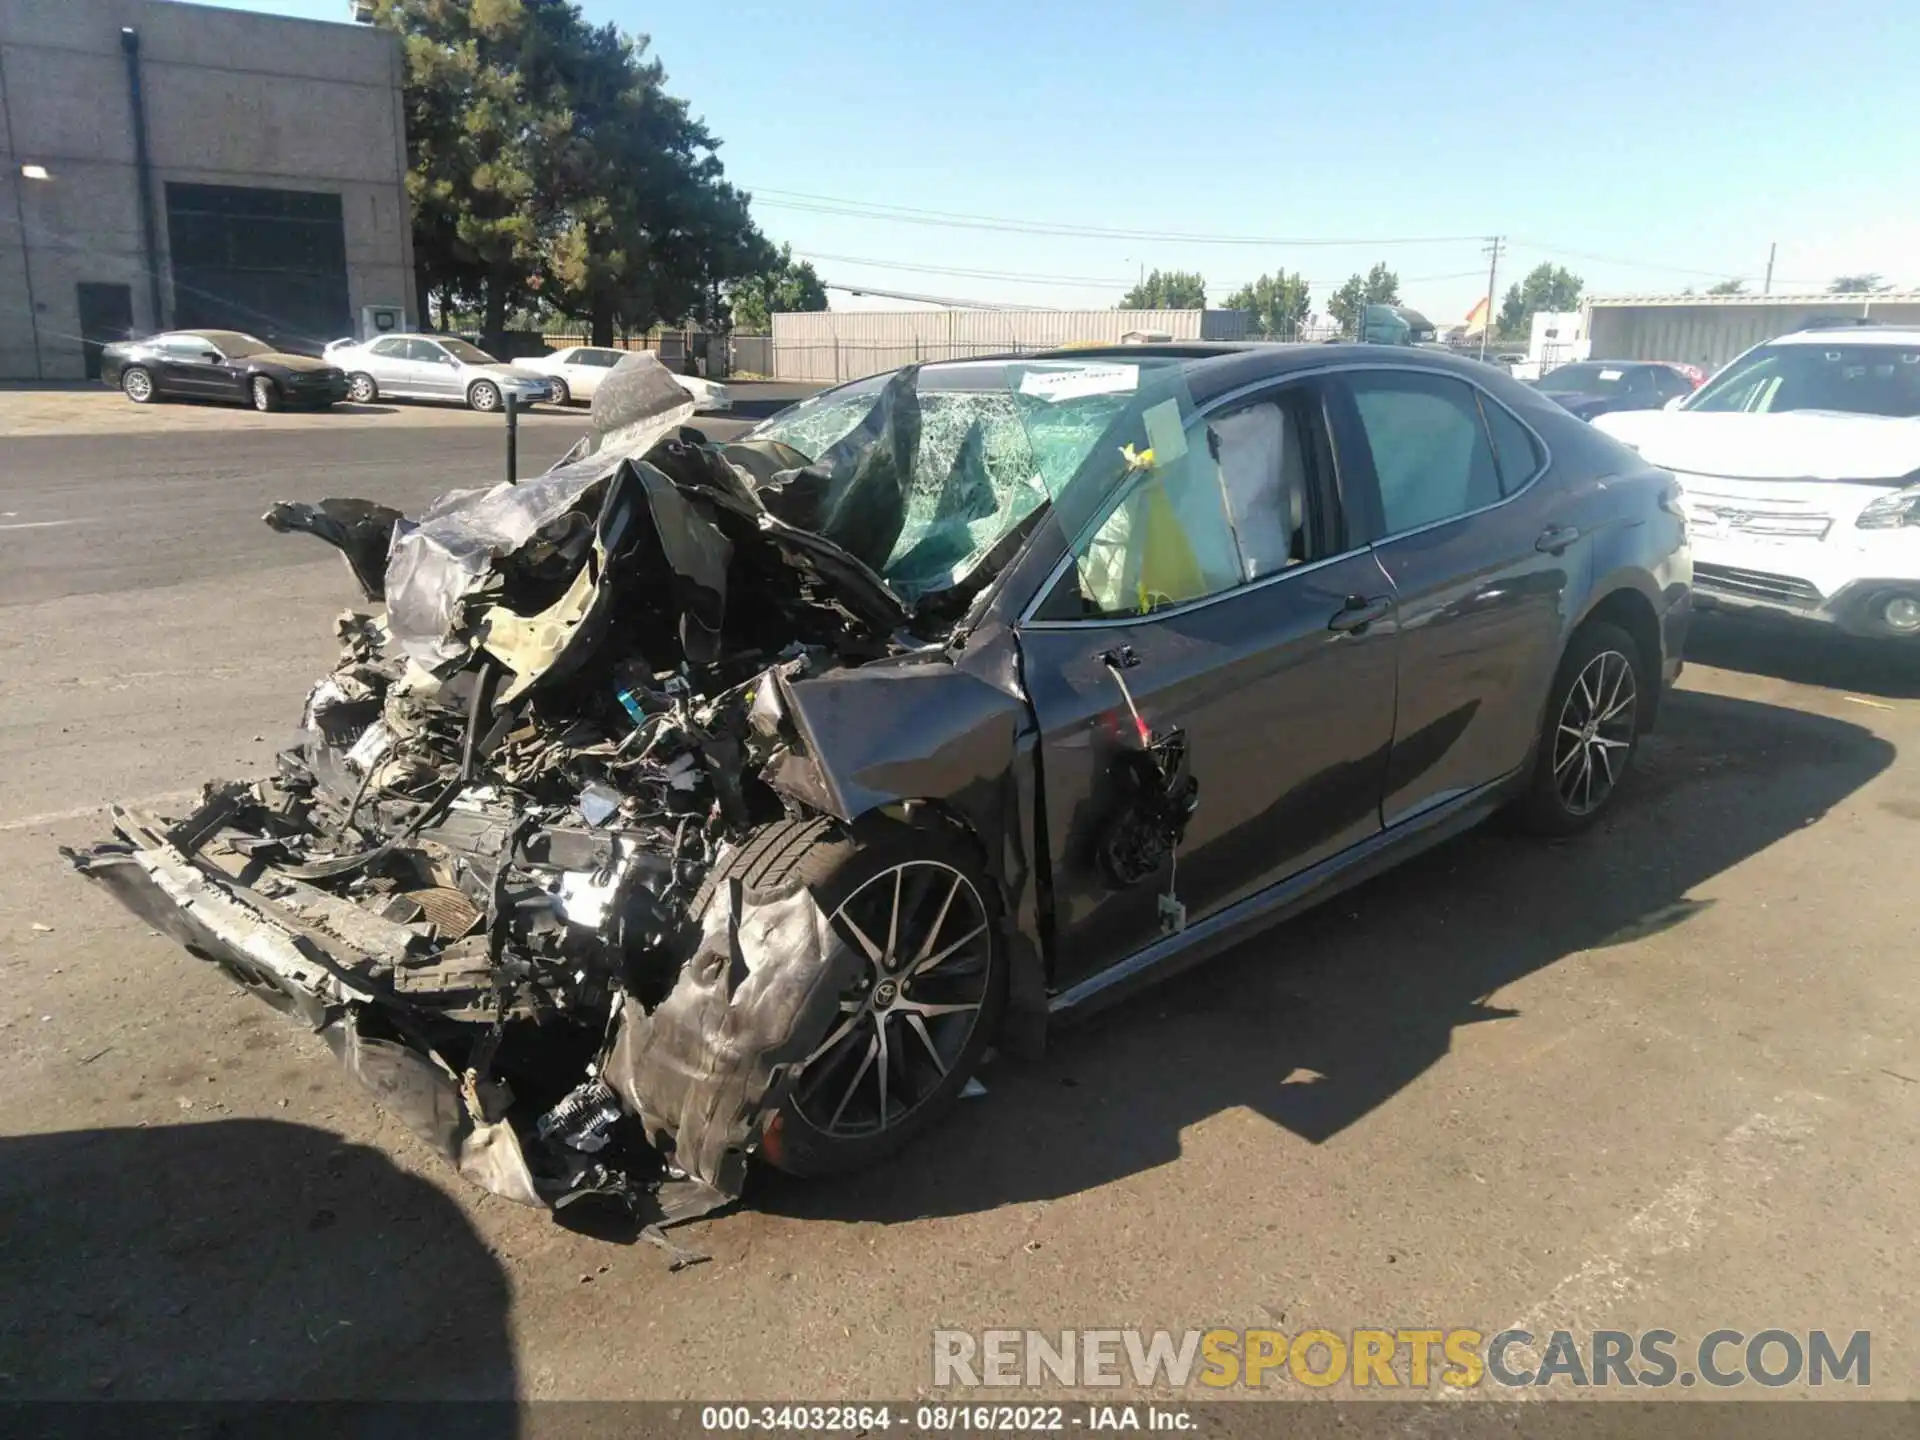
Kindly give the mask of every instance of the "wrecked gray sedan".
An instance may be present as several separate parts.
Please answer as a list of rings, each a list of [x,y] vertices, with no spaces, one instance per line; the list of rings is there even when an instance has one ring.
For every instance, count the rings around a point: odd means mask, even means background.
[[[216,784],[180,819],[115,811],[117,838],[70,857],[144,919],[313,1027],[383,1103],[484,1188],[535,1206],[614,1195],[651,1220],[682,1220],[739,1195],[750,1156],[802,1174],[847,1170],[890,1153],[956,1100],[990,1042],[1032,1051],[1048,1018],[1208,952],[1514,800],[1540,827],[1567,834],[1603,812],[1675,668],[1686,608],[1685,537],[1663,474],[1485,367],[1363,347],[1136,348],[913,367],[816,396],[727,445],[690,430],[687,398],[650,357],[627,361],[594,399],[594,433],[546,475],[445,496],[416,518],[358,499],[275,506],[267,523],[334,543],[377,612],[342,616],[340,664],[313,689],[273,779]]]

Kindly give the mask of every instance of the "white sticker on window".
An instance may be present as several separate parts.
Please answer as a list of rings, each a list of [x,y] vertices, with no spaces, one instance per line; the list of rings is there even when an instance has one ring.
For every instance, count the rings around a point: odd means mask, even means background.
[[[1599,376],[1600,380],[1611,381],[1622,379],[1623,372],[1619,370],[1608,370],[1604,369],[1599,372]]]
[[[1019,388],[1020,393],[1052,403],[1093,395],[1133,392],[1137,387],[1139,366],[1132,364],[1100,364],[1075,366],[1056,370],[1031,370],[1023,375]]]

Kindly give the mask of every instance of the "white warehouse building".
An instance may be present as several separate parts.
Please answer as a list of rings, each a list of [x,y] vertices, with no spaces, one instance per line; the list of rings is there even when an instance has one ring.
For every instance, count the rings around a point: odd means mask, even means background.
[[[1907,290],[1867,294],[1734,295],[1669,295],[1593,297],[1584,306],[1589,357],[1598,360],[1659,360],[1687,362],[1713,371],[1751,346],[1824,318],[1854,318],[1899,325],[1920,325],[1920,291]]]

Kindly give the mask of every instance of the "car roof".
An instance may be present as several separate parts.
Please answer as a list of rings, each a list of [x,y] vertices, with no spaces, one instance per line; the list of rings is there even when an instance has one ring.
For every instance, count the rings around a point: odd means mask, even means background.
[[[239,339],[250,343],[264,345],[270,343],[257,336],[225,329],[177,328],[148,337],[149,341],[154,340],[189,336],[204,338],[217,345],[227,339]]]
[[[1888,326],[1869,321],[1864,323],[1851,322],[1813,326],[1778,336],[1764,343],[1772,345],[1789,344],[1813,344],[1884,345],[1892,347],[1910,347],[1920,343],[1920,327],[1904,326]]]
[[[1125,344],[1052,350],[1006,359],[1117,360],[1154,356],[1179,360],[1193,399],[1198,404],[1237,387],[1297,371],[1364,365],[1428,369],[1483,384],[1507,375],[1501,368],[1439,348],[1422,346],[1388,346],[1368,343],[1252,342],[1178,342],[1169,344]]]

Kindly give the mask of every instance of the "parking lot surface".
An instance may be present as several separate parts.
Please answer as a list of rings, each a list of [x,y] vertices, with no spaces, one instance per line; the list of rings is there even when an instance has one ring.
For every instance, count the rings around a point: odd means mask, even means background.
[[[712,1259],[677,1273],[630,1234],[580,1234],[468,1188],[369,1102],[312,1038],[142,926],[71,872],[56,850],[101,836],[107,802],[178,803],[209,777],[262,774],[334,650],[330,619],[358,598],[338,557],[307,537],[273,535],[256,518],[272,500],[360,494],[406,507],[500,472],[500,422],[455,411],[286,418],[179,408],[159,428],[0,437],[0,1011],[6,1097],[0,1151],[0,1397],[400,1396],[898,1398],[930,1390],[933,1328],[1441,1328],[1871,1331],[1874,1397],[1920,1396],[1920,1265],[1911,1240],[1920,1187],[1920,978],[1912,868],[1920,837],[1920,663],[1708,620],[1624,803],[1597,832],[1549,846],[1487,828],[1456,841],[1158,990],[1056,1037],[1044,1061],[989,1066],[986,1091],[932,1139],[871,1176],[812,1185],[759,1176],[743,1207],[675,1233]],[[581,418],[540,414],[522,432],[523,466],[545,465],[572,442]]]

